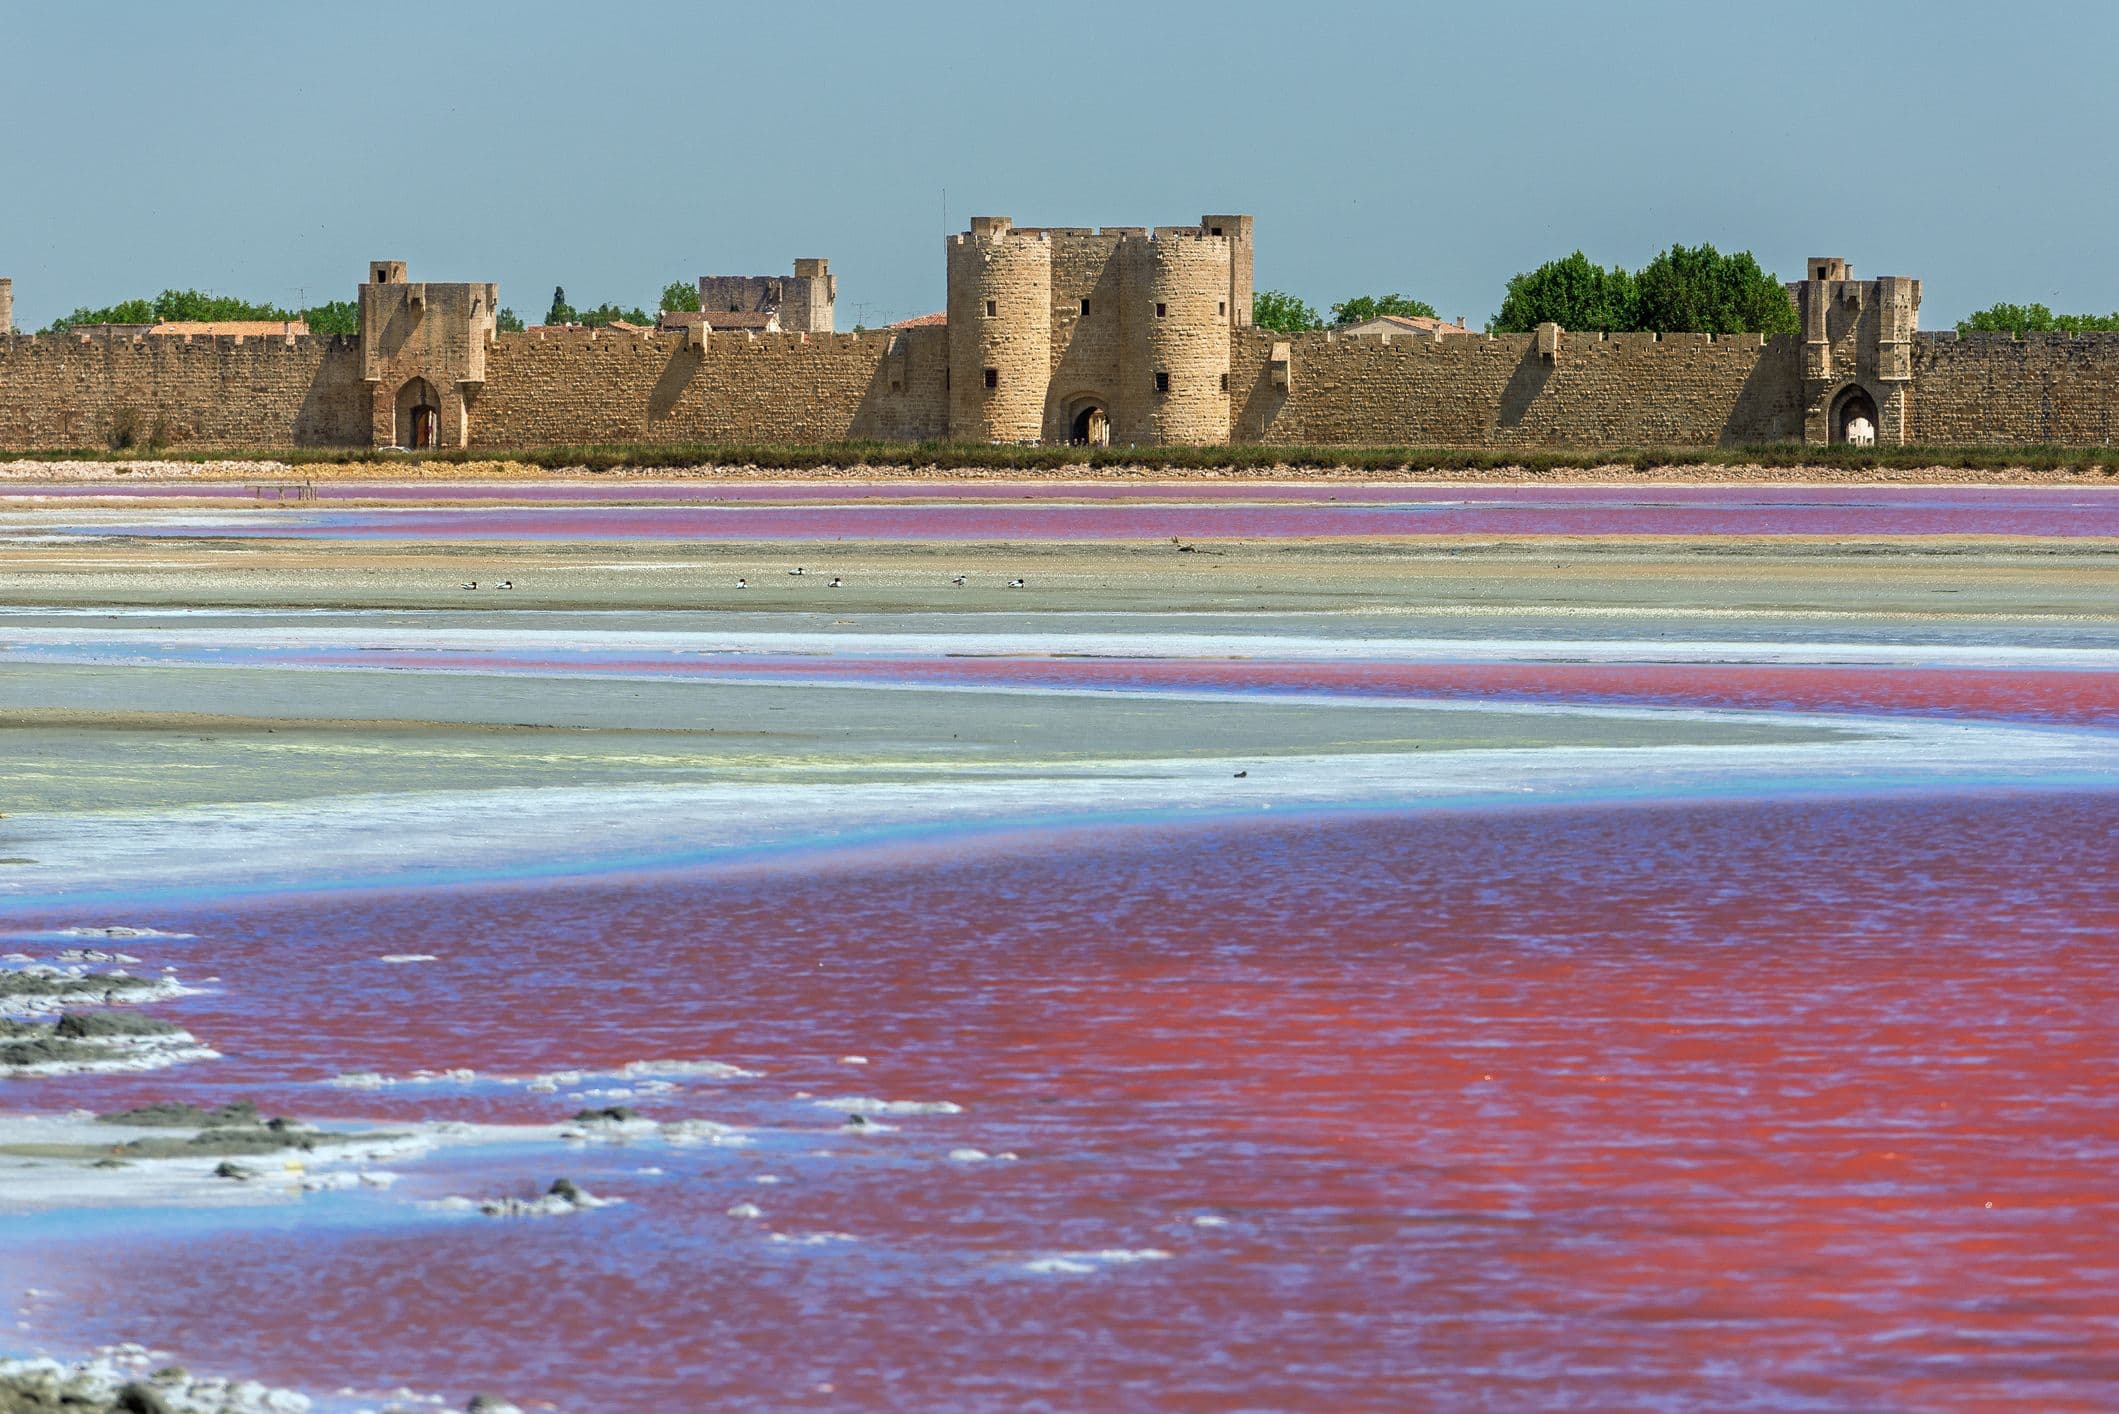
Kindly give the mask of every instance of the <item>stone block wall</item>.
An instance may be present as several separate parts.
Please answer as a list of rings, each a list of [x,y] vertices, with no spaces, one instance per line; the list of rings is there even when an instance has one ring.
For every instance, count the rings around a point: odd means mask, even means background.
[[[931,440],[947,436],[948,414],[946,335],[942,329],[816,335],[717,333],[700,340],[680,334],[564,329],[501,334],[487,355],[487,379],[471,412],[472,446],[497,449],[615,443],[797,444],[857,440]]]
[[[2119,440],[2119,334],[2030,334],[2019,340],[2009,335],[1937,333],[1917,336],[1913,342],[1911,400],[1912,441],[1922,445],[2109,445]]]
[[[1624,334],[1607,336],[1560,333],[1551,358],[1540,352],[1538,335],[1468,336],[1436,342],[1339,338],[1328,333],[1280,334],[1257,329],[1237,331],[1232,355],[1233,441],[1285,445],[1351,444],[1501,448],[1687,446],[1760,443],[1800,437],[1802,390],[1797,342],[1791,337]],[[1275,388],[1268,363],[1275,343],[1288,345],[1292,365],[1288,390]]]
[[[0,447],[20,450],[105,447],[156,442],[183,448],[240,450],[308,445],[366,446],[370,433],[370,397],[361,375],[359,339],[350,336],[236,337],[137,336],[116,338],[52,335],[0,338]]]
[[[1799,439],[1806,413],[1801,338],[1557,334],[1545,356],[1539,335],[1386,342],[1238,328],[1229,332],[1231,440],[1239,443],[1564,448],[1736,445]],[[572,330],[502,334],[483,350],[485,381],[467,391],[471,445],[492,450],[592,443],[810,443],[846,440],[933,440],[951,435],[950,330],[932,327],[858,334],[765,336]],[[375,385],[363,382],[361,340],[350,337],[64,336],[0,336],[0,449],[33,450],[160,442],[173,448],[242,450],[371,444]],[[1909,441],[1930,445],[2119,444],[2119,335],[1940,336],[1912,340]],[[1078,319],[1053,343],[1053,408],[1063,402],[1076,355],[1099,368],[1117,357],[1118,333]],[[1271,364],[1275,344],[1289,349],[1288,387],[1277,388]]]

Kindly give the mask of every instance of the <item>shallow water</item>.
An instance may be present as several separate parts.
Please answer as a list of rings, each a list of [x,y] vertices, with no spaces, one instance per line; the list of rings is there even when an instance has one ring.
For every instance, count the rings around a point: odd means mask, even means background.
[[[1365,538],[1440,535],[1505,536],[1878,536],[1977,535],[2079,538],[2119,536],[2119,488],[1628,486],[1320,485],[1154,483],[722,485],[669,482],[401,486],[343,483],[319,487],[319,499],[417,500],[417,506],[322,511],[300,502],[256,501],[239,487],[180,483],[9,485],[6,496],[206,496],[248,504],[234,513],[210,507],[180,512],[106,511],[89,520],[11,508],[1,528],[65,534],[410,540],[969,541]]]
[[[561,1169],[628,1206],[510,1230],[381,1208],[355,1223],[197,1219],[93,1263],[43,1265],[56,1335],[145,1338],[214,1363],[332,1385],[355,1378],[453,1389],[485,1369],[580,1407],[642,1408],[676,1390],[756,1405],[858,1403],[1364,1407],[1440,1406],[2099,1407],[2116,1373],[2119,1102],[2109,1089],[2119,795],[1998,795],[1432,815],[998,839],[972,853],[889,850],[820,870],[783,868],[155,913],[154,924],[200,935],[171,949],[233,984],[175,1009],[199,1034],[240,1036],[227,1061],[168,1077],[55,1083],[47,1103],[240,1093],[291,1111],[554,1120],[582,1102],[504,1086],[330,1093],[302,1083],[343,1071],[462,1067],[503,1075],[701,1055],[764,1072],[628,1104],[773,1128],[754,1149],[631,1148],[532,1157],[519,1191]],[[896,1133],[850,1137],[800,1093],[955,1101],[963,1113],[898,1117]],[[1164,1259],[1034,1271],[1054,1254],[1148,1251]],[[385,967],[381,952],[436,952],[437,964]],[[1020,1159],[952,1162],[964,1146]],[[850,1234],[808,1247],[772,1235]],[[445,1171],[414,1191],[462,1191]]]
[[[0,737],[0,844],[0,951],[45,956],[97,925],[160,929],[110,944],[203,990],[155,1007],[222,1053],[171,1071],[0,1082],[0,1108],[41,1113],[234,1098],[327,1122],[556,1124],[586,1105],[733,1129],[483,1139],[400,1164],[395,1188],[304,1193],[273,1171],[261,1205],[9,1207],[33,1170],[0,1170],[0,1270],[25,1348],[142,1340],[187,1362],[309,1388],[495,1389],[577,1410],[695,1407],[2104,1409],[2119,1381],[2119,1047],[2108,1021],[2119,1001],[2119,632],[2069,579],[2036,580],[2014,613],[1909,613],[1884,558],[1844,610],[1574,613],[1566,604],[1469,619],[1453,604],[1279,614],[446,611],[8,610],[0,620]],[[682,488],[751,507],[188,512],[164,527],[416,525],[459,539],[518,515],[655,538],[725,515],[793,516],[784,533],[948,534],[949,517],[1072,515],[1132,535],[1157,515],[1290,517],[1501,516],[1516,527],[1776,524],[1891,536],[1956,524],[2109,527],[2119,498],[2051,491],[1537,488],[1360,488],[1366,507],[1332,506],[1325,487],[1063,489],[1065,504],[985,484],[929,506],[933,488]],[[530,1197],[561,1174],[622,1204],[548,1219],[493,1220],[421,1206],[450,1195]]]

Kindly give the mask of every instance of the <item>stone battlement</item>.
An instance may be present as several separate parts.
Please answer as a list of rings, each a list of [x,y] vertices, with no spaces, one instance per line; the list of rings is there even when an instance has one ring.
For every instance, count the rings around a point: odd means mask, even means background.
[[[150,332],[137,326],[41,336],[10,333],[12,286],[0,279],[0,447],[30,450],[156,442],[174,447],[259,450],[300,445],[522,448],[590,443],[778,443],[874,439],[1161,444],[1377,445],[1595,449],[1871,440],[1884,443],[2110,445],[2119,432],[2119,334],[1962,335],[1918,330],[1921,282],[1905,277],[1858,278],[1844,259],[1815,257],[1791,286],[1801,332],[1781,336],[1570,332],[1548,324],[1529,334],[1346,338],[1331,329],[1288,334],[1251,327],[1253,218],[1210,214],[1191,226],[1018,228],[1007,216],[978,217],[944,240],[947,322],[842,334],[831,327],[837,282],[823,258],[795,259],[790,276],[701,276],[706,317],[738,310],[758,329],[552,327],[500,334],[494,284],[415,282],[403,261],[371,261],[359,290],[360,334]]]

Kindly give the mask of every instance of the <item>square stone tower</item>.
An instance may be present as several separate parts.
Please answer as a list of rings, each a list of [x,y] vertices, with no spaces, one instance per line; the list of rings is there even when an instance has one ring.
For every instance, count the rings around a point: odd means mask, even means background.
[[[1909,437],[1913,377],[1912,354],[1922,283],[1909,277],[1888,276],[1866,281],[1854,279],[1848,261],[1820,256],[1807,261],[1806,278],[1794,287],[1801,322],[1805,442],[1817,445],[1872,441],[1879,445],[1904,445]]]
[[[12,280],[7,277],[0,277],[0,338],[13,333],[12,316]]]
[[[371,261],[369,280],[358,287],[362,377],[370,389],[372,445],[415,449],[468,446],[470,410],[484,384],[486,351],[496,332],[497,284],[408,282],[404,261]]]
[[[829,272],[826,258],[795,259],[793,276],[701,276],[698,281],[701,306],[711,324],[714,312],[775,313],[782,332],[829,333],[834,331],[836,280]]]

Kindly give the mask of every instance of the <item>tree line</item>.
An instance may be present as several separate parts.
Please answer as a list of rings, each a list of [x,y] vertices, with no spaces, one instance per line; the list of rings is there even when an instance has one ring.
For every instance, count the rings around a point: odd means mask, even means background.
[[[357,333],[358,311],[354,301],[334,301],[298,310],[195,290],[165,290],[153,297],[123,300],[106,307],[81,307],[53,321],[45,332],[64,332],[78,325],[114,324],[149,325],[174,322],[305,321],[313,334]]]
[[[1747,251],[1725,254],[1705,243],[1695,247],[1674,245],[1637,271],[1596,265],[1580,250],[1509,279],[1500,310],[1485,326],[1490,333],[1521,333],[1548,322],[1581,332],[1793,333],[1797,326],[1795,310],[1784,286]],[[1288,331],[1328,327],[1310,306],[1285,292],[1266,290],[1254,297],[1254,325]],[[1343,327],[1386,313],[1413,313],[1436,317],[1427,302],[1394,296],[1354,298],[1332,306],[1331,327]]]
[[[1638,271],[1598,266],[1580,250],[1509,279],[1500,311],[1485,325],[1489,333],[1523,333],[1546,321],[1579,332],[1788,333],[1797,329],[1797,316],[1784,286],[1746,251],[1724,255],[1705,243],[1694,248],[1675,244]],[[130,299],[99,308],[81,307],[53,321],[44,332],[64,332],[78,325],[303,320],[314,335],[358,333],[358,309],[354,300],[331,301],[297,310],[195,290],[165,290],[153,297]],[[1348,327],[1383,315],[1438,318],[1434,305],[1396,293],[1355,297],[1330,305],[1328,319],[1295,295],[1271,289],[1254,294],[1253,322],[1257,327],[1288,332]],[[2003,303],[1973,313],[1957,322],[1959,332],[2040,333],[2119,332],[2119,314],[2057,314],[2042,303]],[[606,327],[618,321],[652,326],[657,315],[607,302],[578,311],[557,287],[543,323]],[[697,312],[700,307],[696,285],[679,279],[663,288],[658,310]],[[495,318],[500,331],[521,331],[525,322],[510,308],[502,308]]]

